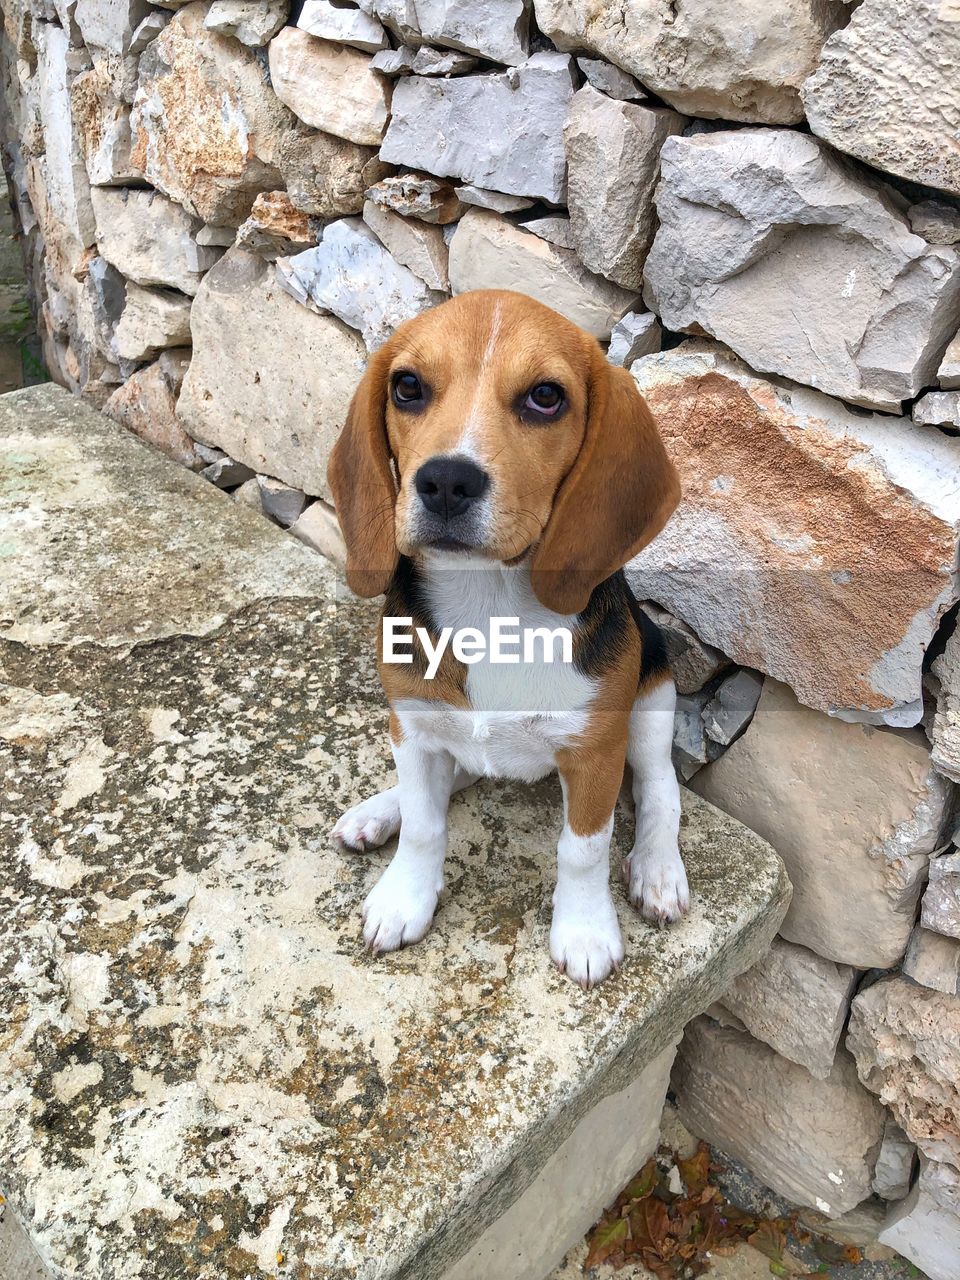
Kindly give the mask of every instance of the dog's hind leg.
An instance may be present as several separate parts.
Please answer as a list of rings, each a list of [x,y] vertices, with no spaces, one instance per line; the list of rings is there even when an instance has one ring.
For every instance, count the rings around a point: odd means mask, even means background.
[[[671,756],[676,698],[675,686],[669,678],[640,693],[630,714],[627,758],[632,768],[636,819],[635,842],[630,855],[623,863],[623,872],[631,899],[645,918],[662,925],[679,920],[689,910],[689,887],[678,845],[680,810],[679,787]]]
[[[398,833],[401,823],[399,786],[394,786],[372,796],[349,809],[340,818],[331,832],[331,839],[337,846],[362,852],[382,845]],[[480,775],[467,772],[458,764],[455,768],[451,795],[472,785]]]

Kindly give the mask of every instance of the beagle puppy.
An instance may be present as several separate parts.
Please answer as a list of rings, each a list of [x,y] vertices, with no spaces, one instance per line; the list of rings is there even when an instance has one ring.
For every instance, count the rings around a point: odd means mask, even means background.
[[[492,616],[517,620],[523,628],[569,628],[573,661],[504,665],[460,660],[447,647],[431,679],[422,645],[404,665],[385,662],[381,636],[380,675],[390,707],[390,737],[399,783],[346,811],[331,833],[336,844],[358,850],[381,845],[399,832],[397,851],[363,905],[363,937],[374,954],[421,940],[429,929],[443,884],[449,797],[484,775],[533,781],[556,769],[561,779],[563,811],[549,948],[556,966],[584,988],[603,980],[623,959],[623,945],[609,882],[609,844],[626,761],[632,766],[637,837],[623,868],[631,899],[648,919],[665,925],[688,910],[689,891],[678,847],[680,796],[671,758],[675,693],[660,632],[636,605],[621,567],[660,532],[679,501],[680,485],[648,409],[628,372],[609,364],[596,340],[548,307],[510,291],[477,291],[460,295],[405,324],[370,359],[329,462],[328,477],[347,547],[347,584],[362,597],[386,593],[384,616],[410,620],[435,639],[446,628],[486,628]]]

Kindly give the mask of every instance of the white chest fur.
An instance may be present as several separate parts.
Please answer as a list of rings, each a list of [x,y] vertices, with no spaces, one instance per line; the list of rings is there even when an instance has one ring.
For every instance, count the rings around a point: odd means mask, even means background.
[[[492,663],[487,655],[469,666],[466,687],[470,708],[460,708],[436,701],[405,699],[394,706],[405,736],[447,749],[468,772],[533,781],[553,769],[555,753],[584,731],[597,684],[555,653],[553,662],[546,662],[540,647],[533,662]],[[520,632],[536,628],[574,627],[576,620],[550,612],[537,601],[531,590],[528,570],[522,566],[510,568],[486,561],[452,562],[427,565],[423,575],[424,588],[435,627],[474,628],[488,635],[490,617],[517,618]]]

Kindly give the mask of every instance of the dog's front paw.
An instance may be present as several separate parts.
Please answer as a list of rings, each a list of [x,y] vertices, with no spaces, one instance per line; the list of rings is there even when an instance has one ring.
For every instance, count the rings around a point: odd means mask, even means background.
[[[380,846],[396,834],[400,827],[400,809],[397,788],[393,788],[375,795],[354,806],[342,815],[331,832],[331,839],[337,846],[362,852]]]
[[[583,904],[566,903],[555,897],[553,918],[550,935],[550,953],[559,970],[583,988],[588,989],[605,979],[614,970],[619,968],[624,956],[623,944],[615,908],[608,892],[605,901],[592,901],[586,910]]]
[[[373,954],[392,951],[421,940],[429,929],[443,885],[442,875],[430,870],[419,871],[397,866],[395,860],[388,867],[366,898],[362,910],[364,942]]]
[[[676,922],[689,912],[690,894],[685,868],[678,852],[672,849],[666,852],[642,851],[635,848],[623,864],[624,879],[628,887],[629,897],[645,919],[662,926]]]

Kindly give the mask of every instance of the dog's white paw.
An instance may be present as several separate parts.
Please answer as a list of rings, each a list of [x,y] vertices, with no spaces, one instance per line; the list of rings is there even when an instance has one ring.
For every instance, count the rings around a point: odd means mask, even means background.
[[[347,848],[362,852],[382,845],[399,831],[401,820],[397,787],[375,795],[349,809],[340,818],[331,832],[331,840],[341,848]]]
[[[428,932],[443,885],[442,874],[434,869],[414,870],[406,866],[398,866],[395,859],[387,868],[365,900],[362,911],[364,943],[375,954],[392,951],[420,940]]]
[[[636,846],[623,864],[624,879],[628,886],[629,897],[645,919],[661,926],[674,923],[687,914],[690,904],[690,895],[686,872],[678,851],[672,849],[665,851],[640,850]]]
[[[586,990],[605,979],[614,970],[619,968],[624,956],[624,949],[615,908],[608,890],[604,897],[592,899],[585,903],[568,902],[556,894],[550,936],[550,953],[559,970]]]

